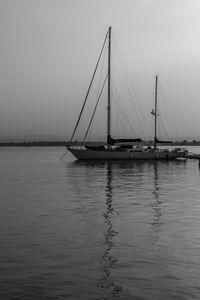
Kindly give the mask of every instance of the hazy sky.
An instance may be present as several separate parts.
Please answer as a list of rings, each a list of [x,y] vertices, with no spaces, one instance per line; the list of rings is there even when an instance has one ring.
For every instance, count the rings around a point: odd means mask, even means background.
[[[114,35],[124,60],[137,97],[147,122],[151,119],[150,112],[153,107],[154,87],[155,76],[157,73],[166,97],[172,105],[182,129],[182,135],[195,136],[200,137],[200,4],[200,0],[0,0],[0,7],[0,128],[0,135],[22,135],[49,134],[70,137],[83,101],[108,26],[112,26]],[[181,134],[180,130],[179,132],[168,133],[176,135]],[[123,103],[127,102],[124,96]]]

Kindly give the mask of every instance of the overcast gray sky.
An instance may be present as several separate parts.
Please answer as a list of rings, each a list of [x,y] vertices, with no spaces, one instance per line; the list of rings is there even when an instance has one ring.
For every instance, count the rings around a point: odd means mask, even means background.
[[[172,104],[183,130],[183,135],[200,137],[199,131],[200,125],[200,6],[200,0],[0,0],[0,7],[0,131],[0,135],[24,135],[49,134],[70,137],[83,101],[108,26],[112,26],[114,35],[125,62],[139,102],[147,119],[151,117],[149,113],[153,107],[153,99],[155,75],[158,74],[160,82],[165,92],[165,96]]]

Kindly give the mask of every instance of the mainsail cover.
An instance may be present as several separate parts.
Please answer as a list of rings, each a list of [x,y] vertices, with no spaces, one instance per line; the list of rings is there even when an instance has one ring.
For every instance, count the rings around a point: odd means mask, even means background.
[[[170,143],[171,145],[172,141],[157,140],[159,139],[155,138],[155,139],[156,144],[157,143],[168,144]]]
[[[107,144],[112,145],[119,143],[123,143],[134,142],[142,142],[142,139],[138,138],[132,139],[114,139],[110,136],[108,136],[107,140]]]

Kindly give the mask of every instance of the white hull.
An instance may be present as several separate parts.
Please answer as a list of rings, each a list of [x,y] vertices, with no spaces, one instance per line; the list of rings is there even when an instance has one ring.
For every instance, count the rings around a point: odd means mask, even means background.
[[[163,150],[155,151],[143,151],[139,152],[135,151],[126,151],[104,150],[91,150],[79,149],[71,148],[69,147],[68,149],[73,155],[77,160],[169,160],[178,158],[183,157],[185,157],[185,153],[183,150],[182,152],[174,150],[172,151],[161,151]]]

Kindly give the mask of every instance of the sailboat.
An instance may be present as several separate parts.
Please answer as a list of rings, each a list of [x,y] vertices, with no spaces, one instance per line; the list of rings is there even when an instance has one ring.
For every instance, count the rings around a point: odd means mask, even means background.
[[[110,26],[105,38],[102,49],[96,66],[80,113],[70,141],[70,145],[67,148],[77,160],[102,160],[100,161],[109,160],[170,160],[182,157],[186,157],[187,153],[187,150],[180,148],[176,148],[172,150],[168,148],[166,149],[159,149],[157,146],[158,144],[163,143],[168,144],[172,142],[168,141],[159,141],[157,137],[157,118],[158,114],[157,105],[157,89],[158,77],[156,74],[155,89],[155,107],[151,113],[154,117],[154,146],[141,147],[142,140],[140,138],[132,139],[116,139],[112,138],[111,131],[111,28]],[[108,84],[107,99],[107,141],[106,145],[102,146],[89,146],[84,143],[80,146],[73,146],[73,139],[81,118],[85,105],[100,59],[104,47],[108,38],[108,63],[107,76],[106,76]]]

